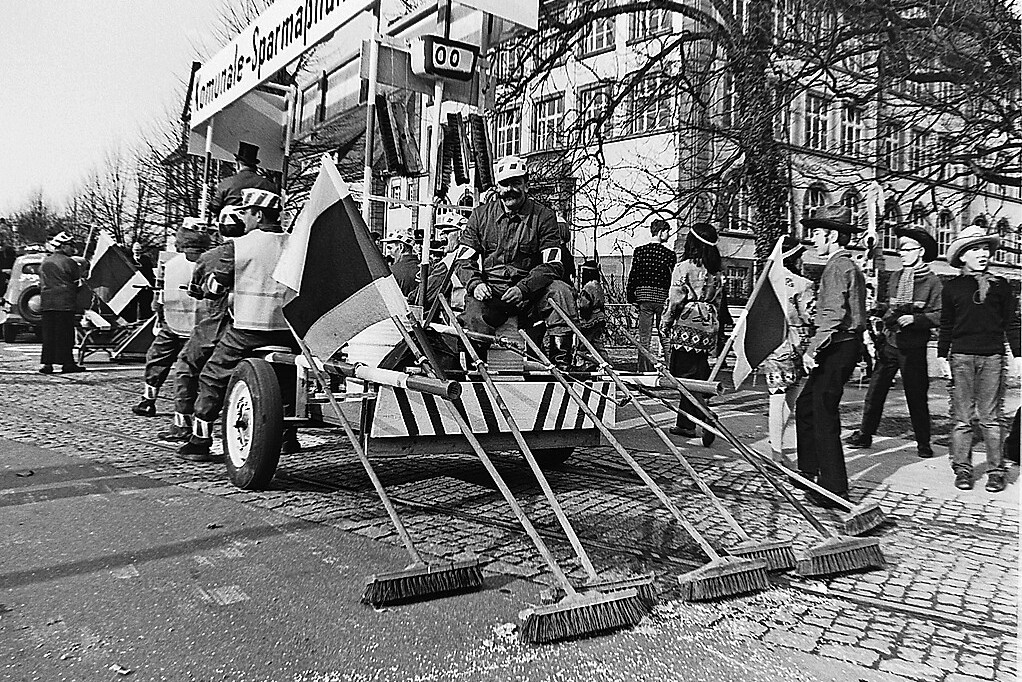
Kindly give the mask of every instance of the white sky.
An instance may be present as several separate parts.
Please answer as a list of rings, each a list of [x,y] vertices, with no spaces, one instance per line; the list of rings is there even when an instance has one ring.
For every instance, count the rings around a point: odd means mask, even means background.
[[[187,80],[192,60],[202,58],[197,52],[209,39],[221,0],[0,0],[0,217],[20,208],[36,189],[41,189],[49,202],[60,207],[79,181],[100,164],[107,149],[131,146],[139,139],[140,131],[169,110],[180,112],[183,105],[183,81]]]

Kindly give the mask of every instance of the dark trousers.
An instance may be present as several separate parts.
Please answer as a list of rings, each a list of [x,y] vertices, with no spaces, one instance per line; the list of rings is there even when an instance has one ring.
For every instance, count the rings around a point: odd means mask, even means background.
[[[926,347],[907,349],[899,349],[889,344],[883,337],[878,344],[876,362],[865,399],[860,432],[867,435],[875,435],[881,418],[886,398],[896,375],[900,369],[905,394],[917,446],[921,450],[930,450],[931,425],[928,404],[929,383]]]
[[[294,347],[294,339],[290,331],[256,331],[236,329],[233,325],[229,325],[224,332],[199,375],[198,393],[194,406],[194,416],[206,422],[214,422],[222,409],[228,383],[235,367],[256,349],[263,346],[277,346]]]
[[[825,348],[817,357],[818,365],[810,374],[803,389],[796,402],[796,422],[798,467],[801,473],[816,480],[820,485],[836,493],[847,494],[848,484],[841,439],[840,403],[844,388],[862,352],[862,339],[857,337]]]
[[[73,354],[74,342],[74,311],[49,311],[43,310],[41,314],[41,332],[42,340],[41,363],[45,365],[52,365],[73,366],[75,362]]]
[[[672,375],[679,378],[704,380],[709,378],[711,370],[708,361],[709,353],[689,351],[675,348],[671,350],[670,363],[670,371]],[[692,404],[686,397],[682,396],[679,401],[679,409],[697,417],[702,417],[698,407]],[[676,418],[676,429],[695,429],[695,424],[688,418],[680,414]]]
[[[162,386],[169,374],[181,350],[185,344],[186,340],[172,331],[164,325],[158,332],[146,353],[146,362],[144,374],[144,380],[147,385],[158,389]]]
[[[199,377],[204,366],[211,356],[219,339],[228,325],[228,320],[224,317],[204,320],[194,327],[191,335],[179,354],[173,369],[175,377],[174,382],[175,412],[182,414],[192,414],[197,396]]]

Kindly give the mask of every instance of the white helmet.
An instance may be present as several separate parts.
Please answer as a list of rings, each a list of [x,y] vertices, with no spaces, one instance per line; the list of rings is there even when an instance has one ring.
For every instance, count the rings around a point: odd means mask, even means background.
[[[528,175],[528,169],[525,161],[522,157],[512,155],[503,157],[496,162],[494,178],[496,182],[500,183],[508,179]]]

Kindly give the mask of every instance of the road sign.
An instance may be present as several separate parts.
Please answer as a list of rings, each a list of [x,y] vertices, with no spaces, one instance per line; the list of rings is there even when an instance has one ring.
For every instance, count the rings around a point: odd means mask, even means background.
[[[473,45],[433,35],[422,36],[413,47],[411,64],[413,72],[421,76],[432,76],[437,78],[467,81],[472,79],[478,55],[478,48]]]

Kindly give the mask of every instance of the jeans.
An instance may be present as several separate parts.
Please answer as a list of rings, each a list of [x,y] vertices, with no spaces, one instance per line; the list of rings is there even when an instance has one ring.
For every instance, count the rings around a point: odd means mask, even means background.
[[[663,307],[662,303],[658,305],[653,303],[645,302],[637,302],[638,316],[637,328],[638,338],[643,347],[652,350],[650,346],[653,330],[659,327]],[[638,356],[637,372],[649,372],[654,369],[649,362],[640,352]]]
[[[982,356],[952,353],[950,357],[951,373],[951,407],[952,427],[950,452],[953,470],[957,473],[962,471],[972,473],[972,417],[976,415],[985,443],[987,462],[987,474],[1005,472],[1002,449],[1004,434],[1001,421],[1006,375],[1005,359],[1003,355]]]
[[[905,396],[918,449],[922,452],[930,452],[931,421],[928,406],[929,381],[925,347],[906,349],[895,348],[882,338],[877,347],[877,357],[870,383],[866,394],[860,432],[871,437],[876,433],[883,411],[885,401],[896,374],[901,371]]]
[[[708,361],[708,354],[704,352],[696,352],[679,349],[672,349],[670,357],[670,371],[672,375],[679,378],[704,380],[709,378],[711,370]],[[682,395],[679,400],[679,407],[682,411],[699,418],[703,416],[698,407]],[[696,425],[686,416],[678,414],[676,420],[676,429],[694,429]]]

